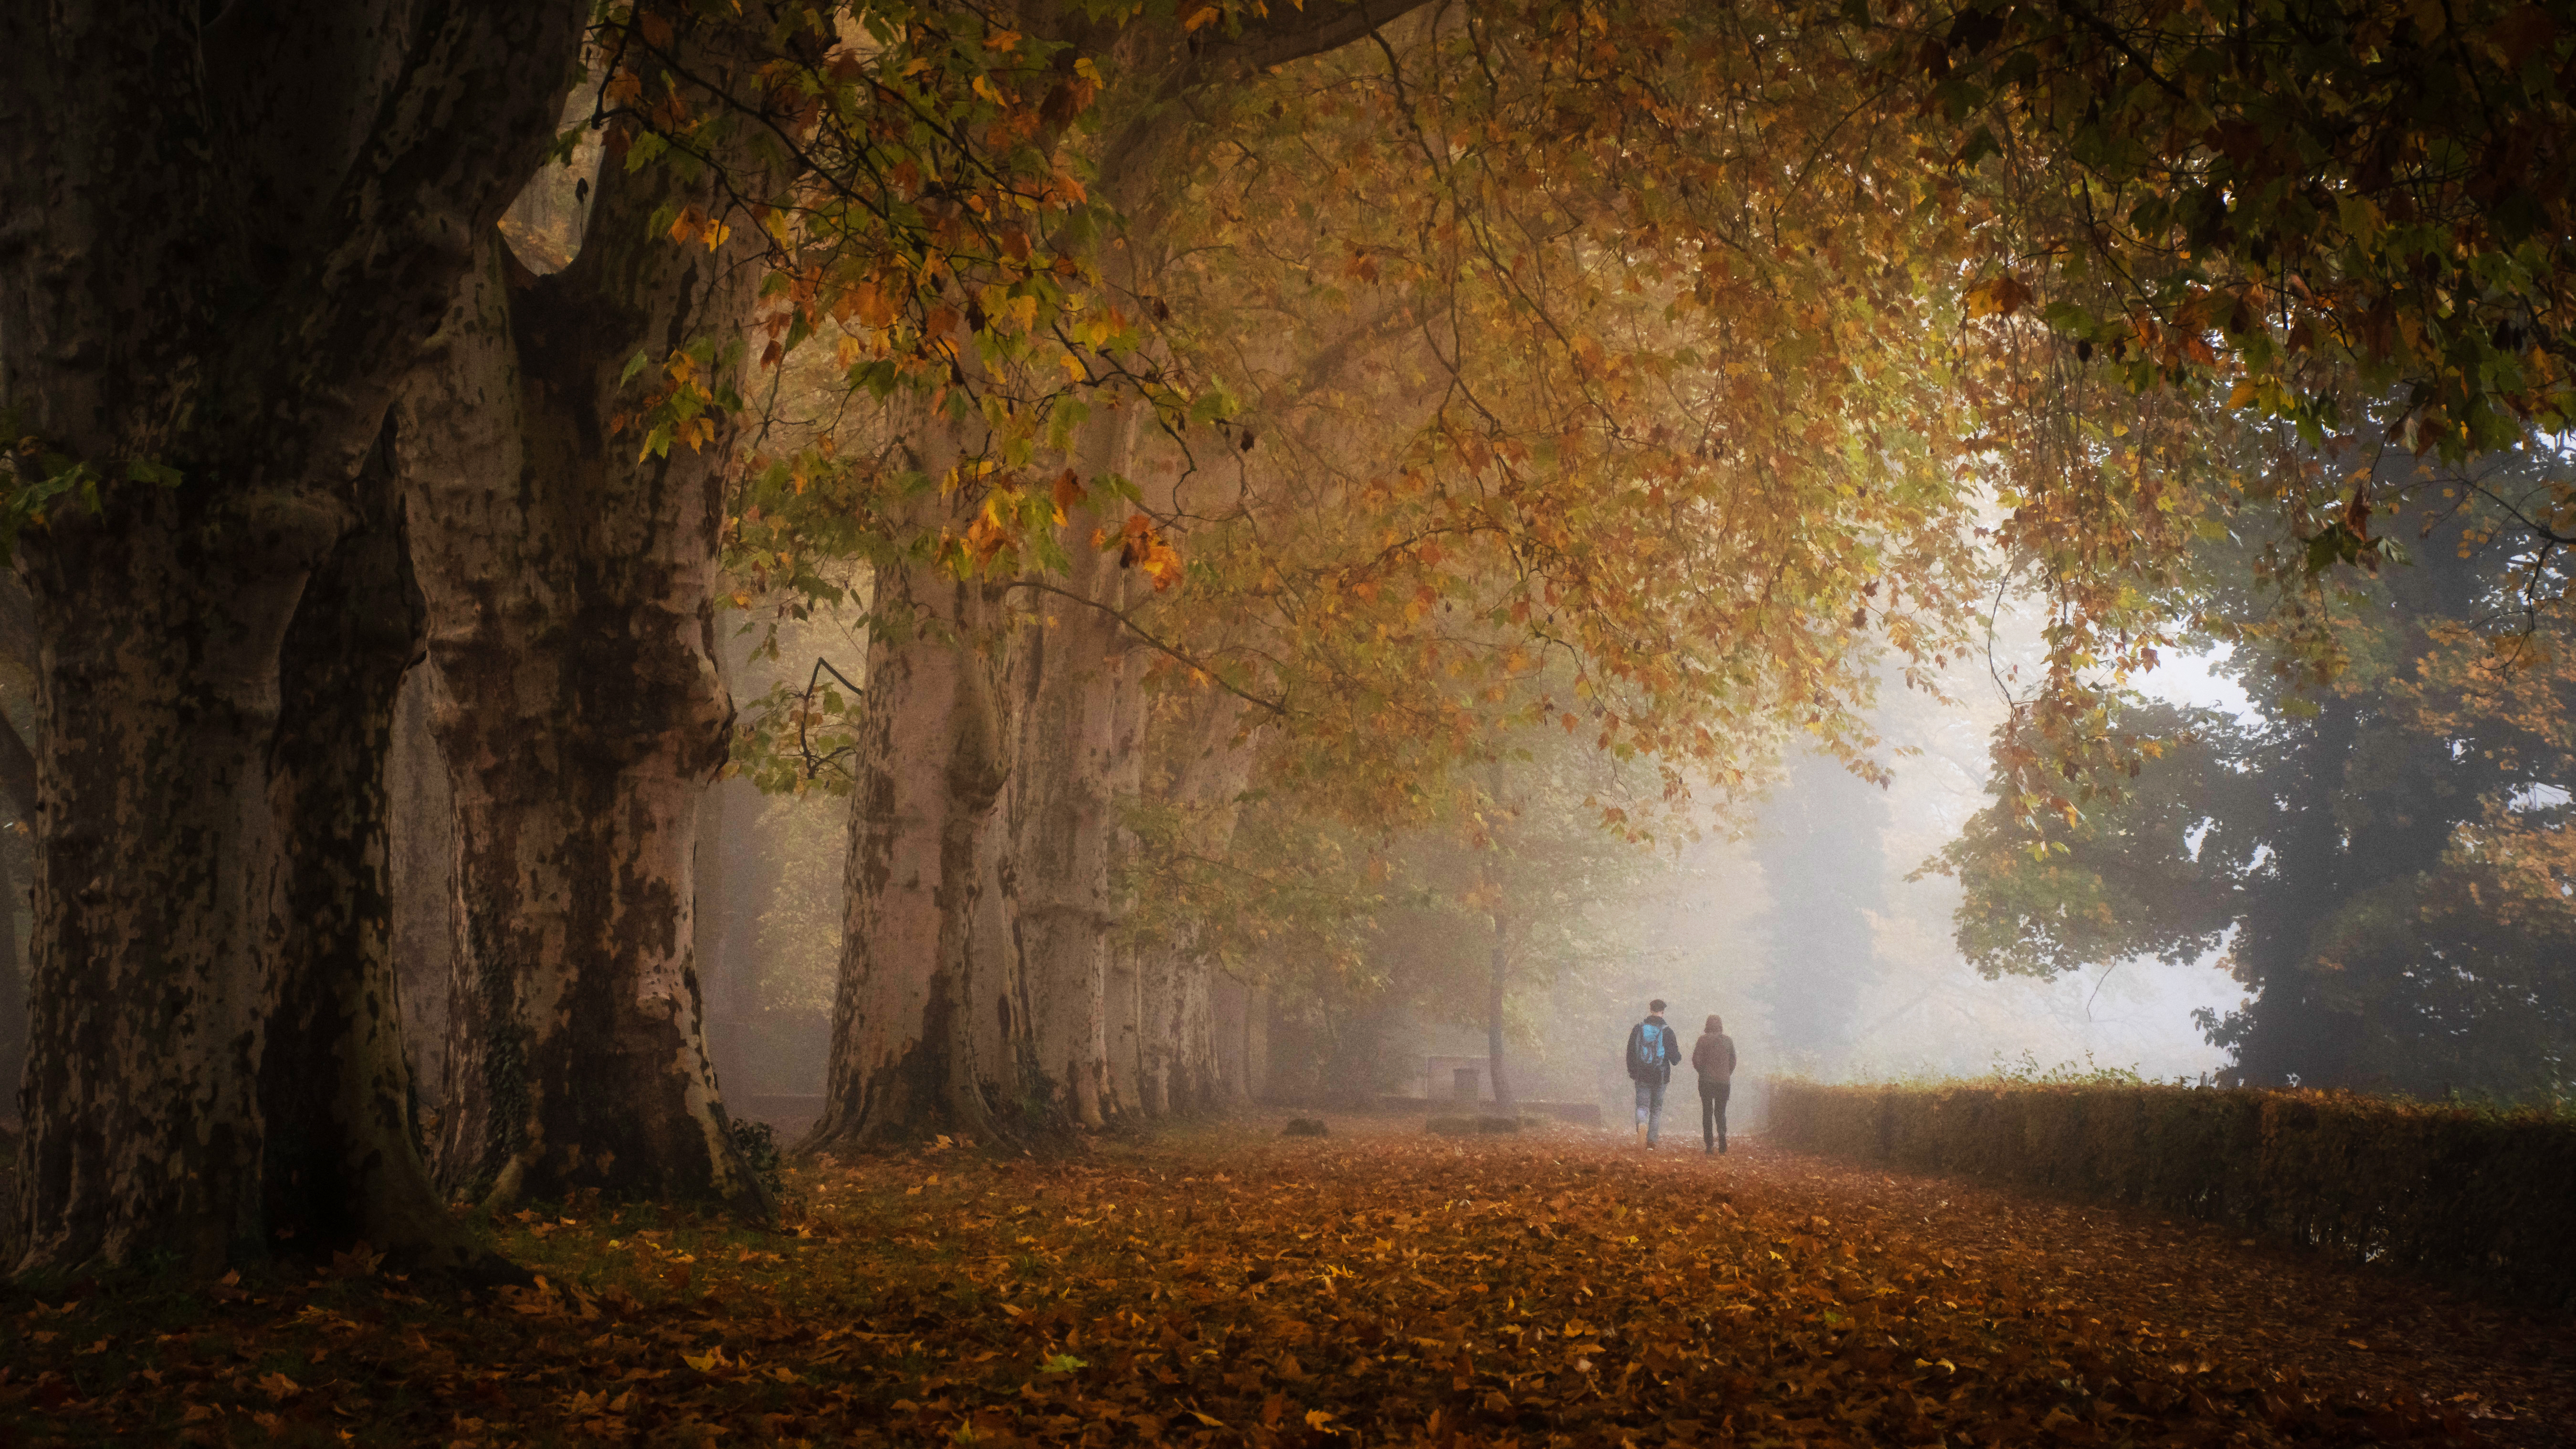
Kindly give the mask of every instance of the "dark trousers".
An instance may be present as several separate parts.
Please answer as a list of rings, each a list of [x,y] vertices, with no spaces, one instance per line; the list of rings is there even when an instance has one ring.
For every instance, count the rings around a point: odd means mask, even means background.
[[[1699,1083],[1704,1145],[1713,1146],[1724,1144],[1727,1133],[1726,1113],[1732,1083],[1722,1080],[1712,1082],[1704,1079]]]

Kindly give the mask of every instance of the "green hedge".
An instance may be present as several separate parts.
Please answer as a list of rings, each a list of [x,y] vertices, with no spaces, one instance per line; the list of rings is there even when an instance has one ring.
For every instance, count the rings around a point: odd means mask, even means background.
[[[2313,1091],[2226,1090],[2134,1085],[1969,1084],[1935,1087],[1830,1086],[1783,1082],[1771,1094],[1770,1135],[1790,1148],[1938,1173],[1950,1173],[2218,1223],[2357,1261],[2399,1266],[2562,1307],[2576,1307],[2576,1120],[2538,1113],[2490,1111]]]

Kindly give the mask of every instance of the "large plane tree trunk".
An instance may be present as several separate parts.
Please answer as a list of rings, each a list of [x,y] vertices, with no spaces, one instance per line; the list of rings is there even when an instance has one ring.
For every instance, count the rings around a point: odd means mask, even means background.
[[[32,862],[25,849],[25,837],[32,834],[36,818],[37,791],[35,758],[8,711],[31,715],[39,651],[32,605],[21,582],[12,574],[0,573],[0,693],[5,693],[7,710],[0,710],[0,808],[8,818],[0,827],[0,1114],[15,1116],[26,1046],[27,984],[22,964],[16,926],[18,907],[25,900]]]
[[[1228,1052],[1218,1038],[1231,1018],[1239,1041],[1248,1043],[1251,1013],[1259,1008],[1242,983],[1218,981],[1210,964],[1185,931],[1179,938],[1155,943],[1140,951],[1139,1067],[1141,1107],[1146,1117],[1187,1116],[1257,1092],[1246,1049]],[[1244,705],[1233,696],[1210,690],[1174,725],[1170,775],[1157,786],[1189,820],[1187,849],[1212,859],[1222,859],[1230,847],[1237,815],[1233,802],[1248,782],[1254,756],[1249,739],[1239,738]]]
[[[1144,971],[1138,946],[1113,934],[1104,949],[1104,1115],[1136,1121],[1149,1115],[1146,1099],[1143,1054]],[[1119,811],[1139,793],[1143,772],[1148,699],[1135,676],[1136,666],[1129,641],[1119,641],[1131,651],[1121,666],[1124,678],[1113,708],[1110,748],[1114,762],[1106,778],[1110,808]],[[1111,835],[1111,874],[1132,861],[1137,840],[1122,823]],[[1123,902],[1113,902],[1113,909],[1123,909]]]
[[[843,958],[835,1007],[824,1114],[803,1145],[807,1150],[857,1148],[939,1134],[998,1144],[1045,1136],[1044,1081],[1035,1052],[1028,999],[1007,942],[998,875],[1003,842],[996,809],[1011,766],[1003,694],[995,663],[979,645],[990,641],[990,586],[947,578],[934,568],[891,562],[876,574],[874,607],[883,622],[872,638],[854,755]]]
[[[411,573],[387,447],[365,471],[354,526],[308,581],[284,643],[271,787],[284,867],[272,899],[271,920],[296,925],[275,947],[272,1012],[258,1086],[264,1133],[265,1225],[272,1238],[291,1242],[398,1244],[446,1242],[453,1233],[420,1154],[416,1099],[402,1040],[399,979],[392,920],[389,760],[399,685],[419,646],[422,610]]]
[[[460,303],[440,367],[413,394],[412,409],[453,446],[413,461],[411,514],[429,607],[434,726],[451,766],[458,836],[458,944],[438,1168],[444,1187],[497,1204],[594,1188],[622,1195],[712,1200],[766,1213],[765,1192],[732,1141],[707,1048],[694,952],[696,810],[725,757],[732,710],[713,657],[722,473],[731,438],[727,420],[705,444],[639,454],[639,428],[612,437],[609,422],[670,382],[661,364],[693,341],[730,342],[748,322],[758,273],[750,223],[726,246],[676,245],[649,224],[686,204],[718,212],[717,186],[742,183],[746,157],[689,175],[668,166],[605,167],[580,251],[562,272],[536,277],[519,266],[494,234],[487,264]],[[692,55],[701,79],[724,84],[724,56]],[[628,360],[640,352],[654,365],[630,380]],[[710,384],[732,384],[721,361]]]
[[[261,550],[212,548],[220,523],[199,517],[201,497],[121,500],[121,528],[63,528],[28,551],[47,654],[32,1022],[18,1199],[24,1267],[123,1261],[158,1247],[202,1268],[261,1253],[267,1245],[259,1068],[273,1008],[267,891],[286,868],[266,768],[279,717],[279,651],[306,578],[329,549],[338,521],[319,507],[261,531]]]
[[[104,1],[76,7],[0,8],[0,364],[48,476],[86,467],[100,481],[101,518],[65,501],[21,542],[43,648],[34,1000],[11,1255],[22,1272],[166,1254],[196,1268],[266,1253],[282,1227],[310,1248],[359,1230],[432,1260],[453,1252],[406,1137],[379,1130],[392,1033],[365,942],[385,929],[383,894],[367,868],[289,844],[297,830],[331,831],[339,848],[383,858],[381,811],[369,800],[372,689],[399,620],[324,621],[315,611],[384,598],[384,522],[366,483],[390,398],[486,230],[541,154],[577,29],[576,7],[474,0],[427,8],[389,3],[234,6],[209,21],[194,7]],[[275,1092],[270,1050],[321,1053],[313,1089]],[[330,702],[331,719],[285,715],[344,685],[363,697]]]
[[[418,660],[405,675],[397,695],[387,771],[391,845],[388,872],[394,915],[392,941],[413,1093],[424,1141],[434,1140],[437,1097],[442,1082],[449,992],[454,962],[455,848],[452,793],[445,760],[428,725],[432,670]]]
[[[1051,1109],[1079,1128],[1100,1128],[1110,1093],[1107,982],[1110,961],[1115,785],[1135,747],[1119,728],[1134,712],[1126,703],[1138,688],[1124,659],[1122,632],[1108,609],[1124,605],[1127,574],[1117,556],[1076,545],[1070,570],[1034,601],[1037,618],[1020,653],[1023,682],[1009,814],[1014,854],[1013,934],[1034,1012],[1033,1034]],[[1124,469],[1132,409],[1113,414],[1088,473]],[[1078,542],[1096,526],[1115,530],[1122,520],[1077,507],[1069,531]]]
[[[1505,1058],[1505,1007],[1507,996],[1509,956],[1508,950],[1509,918],[1498,903],[1492,913],[1486,1009],[1488,1044],[1488,1069],[1493,1100],[1499,1114],[1516,1114],[1516,1100]]]

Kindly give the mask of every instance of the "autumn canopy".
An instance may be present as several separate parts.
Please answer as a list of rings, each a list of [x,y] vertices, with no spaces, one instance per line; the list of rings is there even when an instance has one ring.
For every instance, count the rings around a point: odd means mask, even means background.
[[[1343,1030],[1401,957],[1487,1042],[1484,1091],[1510,1109],[1528,984],[1601,955],[1601,904],[1680,841],[1740,833],[1906,767],[1891,711],[1978,685],[1996,698],[1982,804],[1928,868],[1958,877],[1960,953],[1992,976],[2231,952],[2244,1004],[2206,1023],[2240,1081],[2560,1095],[2574,1082],[2564,607],[2576,493],[2557,450],[2576,417],[2571,5],[1701,3],[1697,0],[1261,0],[795,6],[755,1],[181,6],[0,7],[0,337],[12,718],[0,773],[30,834],[27,1000],[8,1264],[41,1275],[170,1256],[194,1272],[361,1244],[423,1267],[505,1272],[451,1207],[653,1198],[772,1216],[778,1146],[839,1157],[933,1141],[1037,1156],[1260,1095],[1292,1028],[1315,1089],[1366,1064]],[[764,803],[831,804],[827,1049],[795,1142],[770,1144],[737,1069],[717,840]],[[1812,868],[1772,904],[1866,956],[1829,821],[1799,817]],[[2136,692],[2159,661],[2223,644],[2252,688],[2243,713],[2198,713]],[[1824,959],[1779,1031],[1846,1032],[1857,992]]]

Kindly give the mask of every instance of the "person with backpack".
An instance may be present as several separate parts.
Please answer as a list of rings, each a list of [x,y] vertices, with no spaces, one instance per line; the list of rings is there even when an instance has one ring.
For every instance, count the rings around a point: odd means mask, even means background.
[[[1698,1077],[1705,1154],[1722,1156],[1726,1151],[1726,1112],[1731,1089],[1731,1077],[1738,1061],[1735,1045],[1724,1032],[1722,1018],[1714,1014],[1707,1017],[1703,1033],[1695,1043],[1690,1058]]]
[[[1659,998],[1650,1003],[1649,1016],[1632,1028],[1627,1047],[1627,1069],[1636,1087],[1637,1136],[1640,1146],[1650,1150],[1657,1145],[1664,1091],[1681,1056],[1677,1036],[1661,1015],[1667,1004]]]

